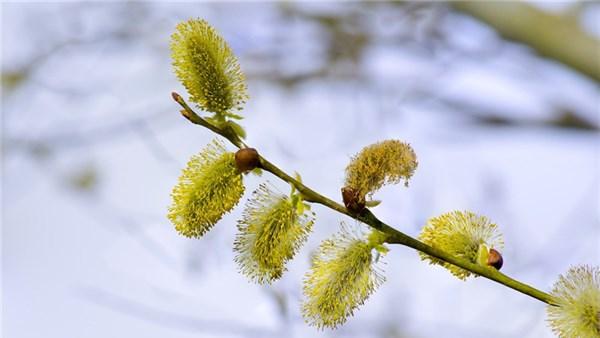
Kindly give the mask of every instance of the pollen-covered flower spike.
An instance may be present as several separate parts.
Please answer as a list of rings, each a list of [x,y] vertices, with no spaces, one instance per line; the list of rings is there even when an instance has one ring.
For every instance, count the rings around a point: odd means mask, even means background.
[[[469,211],[453,211],[430,219],[420,233],[419,238],[422,242],[451,254],[467,260],[473,263],[498,268],[502,265],[499,251],[503,246],[503,238],[496,225],[483,216],[479,216]],[[444,267],[462,281],[473,274],[469,271],[420,252],[421,259],[427,260],[432,264],[437,264]]]
[[[286,270],[285,265],[296,253],[306,240],[314,222],[314,214],[309,210],[310,206],[303,201],[300,195],[293,190],[291,196],[286,196],[275,192],[266,184],[261,184],[253,194],[244,211],[242,219],[238,221],[238,228],[239,232],[234,243],[234,249],[237,253],[235,260],[238,264],[242,273],[260,284],[269,283],[281,277]]]
[[[384,185],[394,183],[398,183],[403,180],[407,183],[417,167],[417,162],[416,155],[410,145],[397,140],[387,140],[370,145],[364,148],[356,155],[352,158],[350,163],[346,168],[346,173],[345,186],[342,192],[346,206],[350,211],[359,212],[357,208],[361,209],[369,205],[371,201],[364,201],[367,194],[370,198],[373,193],[379,189]]]
[[[200,237],[210,230],[214,224],[220,220],[223,215],[237,205],[244,192],[244,186],[242,180],[242,175],[237,168],[234,159],[234,153],[227,151],[221,142],[215,140],[198,154],[193,156],[188,163],[172,192],[172,204],[169,209],[168,217],[175,226],[176,230],[181,234],[187,237]]]
[[[176,30],[172,35],[170,46],[172,53],[172,61],[176,75],[190,94],[190,100],[194,102],[203,110],[214,113],[217,121],[224,122],[224,117],[237,118],[242,118],[231,111],[236,110],[241,110],[243,105],[248,98],[245,77],[241,70],[236,57],[226,42],[205,20],[191,19],[177,25]]]
[[[562,338],[582,337],[589,338],[596,338],[600,337],[600,267],[579,266],[570,268],[565,275],[561,275],[555,284],[551,292],[556,304],[548,305],[547,310],[548,320],[553,332]]]
[[[385,254],[389,250],[383,245],[386,235],[374,229],[368,237],[358,229],[351,229],[342,223],[342,231],[332,238],[322,242],[317,253],[313,256],[311,269],[305,276],[303,289],[304,297],[302,312],[306,322],[320,329],[327,327],[334,328],[344,323],[360,305],[364,304],[367,299],[384,280],[381,269],[377,266],[381,254]]]

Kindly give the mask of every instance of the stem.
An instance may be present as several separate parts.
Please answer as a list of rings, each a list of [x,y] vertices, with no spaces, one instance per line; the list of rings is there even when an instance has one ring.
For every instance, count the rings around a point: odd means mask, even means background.
[[[260,155],[260,162],[262,169],[268,171],[282,180],[294,186],[303,196],[305,201],[320,204],[368,225],[388,235],[386,242],[390,244],[400,244],[414,249],[484,277],[548,304],[556,303],[551,295],[512,278],[500,272],[494,268],[475,264],[465,259],[454,256],[426,244],[388,225],[380,220],[366,208],[359,214],[351,213],[342,205],[318,193],[292,177]],[[247,146],[232,130],[220,128],[210,123],[195,113],[178,94],[173,93],[173,98],[184,108],[180,113],[192,123],[205,127],[229,140],[234,145],[239,148],[243,148]]]

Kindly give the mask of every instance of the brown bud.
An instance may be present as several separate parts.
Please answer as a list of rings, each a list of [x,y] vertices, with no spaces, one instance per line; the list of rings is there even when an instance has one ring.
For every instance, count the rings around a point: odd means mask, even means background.
[[[345,187],[341,189],[342,193],[343,201],[347,210],[353,213],[359,213],[364,210],[365,206],[365,202],[364,197],[361,197],[356,189],[349,187]]]
[[[258,153],[256,149],[252,148],[243,148],[236,152],[235,156],[235,160],[236,166],[240,172],[244,173],[259,167],[260,163],[260,158]]]
[[[177,93],[176,92],[172,92],[171,94],[173,99],[177,102],[178,102],[178,103],[182,101],[182,100],[181,96]]]
[[[489,250],[489,253],[487,263],[488,265],[500,270],[503,264],[503,259],[500,253],[496,250],[492,248],[492,249]]]

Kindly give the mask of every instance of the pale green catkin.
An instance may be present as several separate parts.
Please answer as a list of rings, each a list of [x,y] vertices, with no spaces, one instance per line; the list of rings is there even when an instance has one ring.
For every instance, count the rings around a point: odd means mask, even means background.
[[[230,211],[238,203],[244,192],[244,186],[242,180],[242,176],[236,168],[234,160],[234,153],[227,152],[222,143],[215,140],[199,153],[191,158],[179,179],[172,192],[172,204],[169,209],[168,217],[175,226],[176,231],[187,237],[200,237],[210,230],[214,224],[218,222],[225,213]]]
[[[238,263],[241,272],[252,280],[261,284],[268,283],[280,278],[286,269],[285,264],[292,259],[307,238],[312,228],[314,220],[314,214],[307,209],[300,211],[290,197],[275,192],[265,184],[261,184],[249,201],[244,211],[242,219],[238,221],[238,232],[234,244],[234,250],[237,254],[234,260]],[[305,203],[301,201],[297,203]]]
[[[383,244],[373,240],[378,238],[384,240],[384,236],[370,236],[368,241],[365,235],[347,227],[342,223],[342,231],[332,238],[322,242],[317,252],[313,257],[311,270],[305,276],[303,289],[304,297],[302,312],[306,322],[320,329],[327,327],[334,328],[344,323],[367,299],[385,279],[377,265],[378,259],[375,259],[374,248]]]
[[[490,222],[486,217],[480,216],[468,211],[453,211],[430,219],[422,230],[419,236],[419,240],[431,246],[450,254],[467,260],[474,264],[478,263],[478,253],[480,246],[484,245],[487,248],[501,250],[503,246],[503,241],[502,236],[498,229],[496,224]],[[464,280],[473,274],[466,270],[423,253],[419,252],[421,259],[428,260],[431,264],[435,264],[443,266],[459,279]]]
[[[240,68],[237,59],[226,42],[205,20],[191,19],[177,25],[176,30],[172,35],[170,45],[175,73],[190,95],[190,100],[195,103],[203,110],[214,113],[222,117],[232,114],[232,110],[240,110],[248,98],[245,77]]]
[[[570,338],[574,337],[589,338],[600,338],[600,268],[588,266],[578,266],[570,268],[565,275],[561,275],[551,291],[551,295],[554,297],[557,304],[553,305],[548,305],[547,310],[548,320],[553,332],[562,338]]]
[[[346,168],[346,174],[345,185],[354,189],[358,192],[359,198],[365,199],[366,194],[370,196],[384,185],[401,182],[404,179],[406,183],[413,174],[418,164],[416,159],[416,155],[410,145],[397,140],[386,140],[363,148],[359,153],[352,158],[350,163]]]

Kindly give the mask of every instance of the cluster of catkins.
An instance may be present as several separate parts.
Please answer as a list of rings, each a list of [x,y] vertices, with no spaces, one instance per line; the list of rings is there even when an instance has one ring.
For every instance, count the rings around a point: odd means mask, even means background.
[[[302,312],[307,322],[319,328],[333,328],[345,322],[352,314],[384,280],[379,263],[380,257],[390,250],[384,245],[388,236],[377,230],[367,231],[359,225],[349,226],[342,223],[341,231],[333,237],[322,242],[304,279]],[[279,193],[265,182],[253,192],[238,223],[238,233],[234,241],[235,259],[242,273],[255,282],[265,284],[281,278],[286,269],[286,263],[294,257],[311,232],[315,217],[303,195],[292,184],[289,196]],[[179,24],[172,36],[171,47],[175,72],[189,93],[191,101],[207,113],[206,120],[220,128],[229,128],[241,139],[246,133],[234,120],[243,119],[233,110],[240,110],[248,97],[245,80],[235,56],[227,44],[206,21],[193,19]],[[243,175],[261,167],[261,158],[255,149],[243,148],[235,153],[229,152],[221,142],[215,140],[189,161],[172,193],[173,200],[167,216],[181,235],[196,238],[201,237],[238,204],[244,193]],[[345,185],[342,189],[342,199],[349,213],[358,215],[379,203],[371,197],[383,185],[408,181],[417,167],[416,155],[410,145],[396,140],[387,140],[366,147],[353,157],[346,169]],[[486,218],[467,211],[453,211],[429,220],[418,237],[422,242],[468,261],[494,269],[501,269],[503,239],[496,225]],[[552,292],[555,302],[547,308],[552,329],[561,337],[600,337],[600,269],[585,266],[573,268],[558,280]],[[471,272],[422,253],[421,258],[445,268],[462,280],[472,276]]]

